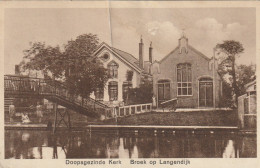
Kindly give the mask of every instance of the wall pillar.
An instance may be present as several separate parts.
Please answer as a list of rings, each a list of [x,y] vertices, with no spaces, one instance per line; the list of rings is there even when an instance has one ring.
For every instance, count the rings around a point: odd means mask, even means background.
[[[109,94],[108,89],[108,85],[107,83],[104,89],[104,101],[109,101]]]
[[[123,101],[123,93],[122,86],[122,82],[118,82],[118,101]]]

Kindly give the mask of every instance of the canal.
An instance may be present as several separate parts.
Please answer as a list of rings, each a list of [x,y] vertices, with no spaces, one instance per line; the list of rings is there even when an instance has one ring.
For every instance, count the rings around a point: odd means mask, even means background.
[[[75,131],[71,132],[65,131],[59,131],[54,135],[51,131],[21,130],[5,130],[5,159],[46,159],[50,158],[54,159],[75,158],[236,158],[240,157],[245,158],[252,158],[256,157],[256,135],[250,135],[244,136],[230,133],[214,134],[188,134],[184,133],[174,134],[158,134],[130,133],[114,131],[110,132],[96,132],[90,133],[86,131]]]

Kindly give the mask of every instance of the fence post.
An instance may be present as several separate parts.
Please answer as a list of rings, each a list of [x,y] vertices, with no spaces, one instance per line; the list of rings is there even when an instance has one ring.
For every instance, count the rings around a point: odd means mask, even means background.
[[[55,115],[54,125],[53,132],[54,134],[56,132],[57,120],[57,103],[54,103],[53,108]]]
[[[96,106],[95,108],[96,100],[94,100],[94,111],[96,111]]]
[[[19,88],[18,89],[20,93],[21,89],[20,90],[21,86],[21,76],[19,79],[19,86],[18,84]]]

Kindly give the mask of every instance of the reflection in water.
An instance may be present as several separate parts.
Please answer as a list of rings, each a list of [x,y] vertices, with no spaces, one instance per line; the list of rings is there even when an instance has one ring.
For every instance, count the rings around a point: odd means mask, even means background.
[[[128,134],[94,133],[90,134],[85,132],[59,132],[54,135],[50,132],[46,131],[22,131],[10,130],[5,132],[5,158],[26,159],[46,159],[50,158],[54,159],[59,158],[202,158],[206,157],[211,158],[219,158],[252,157],[256,157],[256,136],[249,136],[245,137],[225,134],[217,135],[168,135],[170,136],[162,135],[155,136],[153,135],[136,135]]]

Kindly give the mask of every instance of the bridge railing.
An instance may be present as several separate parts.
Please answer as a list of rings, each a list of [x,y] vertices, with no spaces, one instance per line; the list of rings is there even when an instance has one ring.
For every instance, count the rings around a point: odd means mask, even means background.
[[[17,93],[22,94],[37,95],[52,96],[56,96],[60,98],[88,109],[90,108],[94,110],[99,109],[104,109],[109,108],[109,107],[91,98],[83,98],[80,96],[69,92],[69,91],[66,86],[62,83],[61,82],[49,79],[34,78],[23,76],[4,75],[4,84],[5,92],[13,93],[13,94]]]

